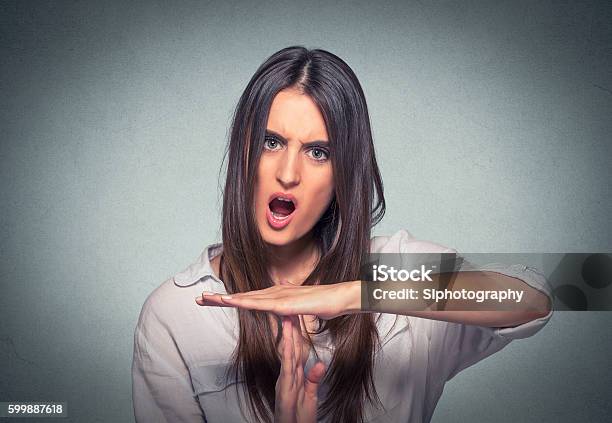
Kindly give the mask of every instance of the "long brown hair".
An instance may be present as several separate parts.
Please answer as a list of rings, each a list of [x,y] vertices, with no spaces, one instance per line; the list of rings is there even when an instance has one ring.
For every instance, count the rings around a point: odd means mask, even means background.
[[[385,209],[382,180],[377,166],[365,96],[353,71],[342,59],[327,51],[296,46],[283,49],[272,55],[257,69],[240,98],[234,113],[226,155],[228,159],[225,187],[223,191],[222,230],[223,249],[220,275],[229,294],[273,287],[268,271],[268,249],[257,228],[254,210],[254,184],[271,103],[278,92],[289,87],[296,88],[313,99],[322,113],[329,137],[335,191],[335,195],[329,207],[313,229],[321,255],[318,263],[303,285],[326,284],[359,279],[361,267],[369,250],[371,228],[382,219]],[[317,333],[329,331],[335,350],[324,380],[329,388],[328,394],[319,408],[319,418],[331,417],[332,422],[363,422],[365,400],[380,403],[374,384],[373,373],[375,348],[380,341],[372,313],[346,315],[326,321],[319,320]],[[238,309],[239,323],[239,341],[232,360],[231,370],[242,383],[252,415],[264,422],[272,422],[275,397],[275,385],[281,367],[277,351],[280,334],[274,339],[268,313]]]

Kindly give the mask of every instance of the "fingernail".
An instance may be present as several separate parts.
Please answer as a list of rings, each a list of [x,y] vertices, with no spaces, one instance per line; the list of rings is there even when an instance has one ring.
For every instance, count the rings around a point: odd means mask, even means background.
[[[208,296],[215,295],[214,293],[206,291],[204,291],[203,293],[202,291],[202,296]]]
[[[221,298],[225,300],[230,300],[233,298],[229,295],[222,295]]]

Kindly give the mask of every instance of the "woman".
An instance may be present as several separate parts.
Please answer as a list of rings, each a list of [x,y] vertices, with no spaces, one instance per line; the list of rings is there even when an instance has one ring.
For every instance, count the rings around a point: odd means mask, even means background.
[[[155,290],[145,301],[136,330],[133,369],[133,399],[137,421],[207,422],[261,421],[290,422],[429,421],[446,381],[464,368],[503,348],[510,340],[529,336],[538,331],[551,317],[548,286],[541,275],[523,266],[494,267],[480,274],[460,273],[452,289],[475,289],[486,284],[522,289],[529,303],[539,305],[538,312],[417,311],[394,308],[375,313],[361,307],[360,270],[368,253],[455,252],[432,242],[415,240],[405,229],[386,237],[371,237],[371,229],[385,214],[383,187],[376,161],[365,98],[356,76],[345,62],[327,51],[292,47],[276,52],[260,66],[242,94],[235,112],[228,149],[228,164],[223,203],[222,244],[209,245],[196,262]]]

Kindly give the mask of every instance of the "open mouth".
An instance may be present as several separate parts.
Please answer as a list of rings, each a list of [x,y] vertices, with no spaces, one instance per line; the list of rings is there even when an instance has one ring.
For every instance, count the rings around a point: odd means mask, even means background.
[[[290,199],[280,198],[282,197],[276,197],[270,201],[269,206],[271,212],[274,218],[281,220],[286,218],[295,210],[295,206],[294,202]]]
[[[270,196],[267,213],[266,212],[268,223],[275,229],[280,230],[287,226],[290,222],[295,213],[294,213],[297,207],[297,203],[296,199],[293,195],[280,192],[276,192]]]

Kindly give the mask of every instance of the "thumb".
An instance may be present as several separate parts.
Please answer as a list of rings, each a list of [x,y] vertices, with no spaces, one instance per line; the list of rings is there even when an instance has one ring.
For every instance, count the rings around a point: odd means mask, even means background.
[[[313,365],[309,371],[306,377],[305,387],[304,385],[305,394],[312,397],[316,397],[319,384],[324,375],[326,370],[325,365],[322,361],[319,361]]]

